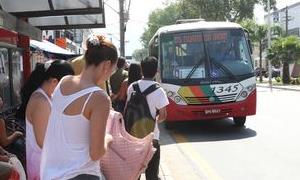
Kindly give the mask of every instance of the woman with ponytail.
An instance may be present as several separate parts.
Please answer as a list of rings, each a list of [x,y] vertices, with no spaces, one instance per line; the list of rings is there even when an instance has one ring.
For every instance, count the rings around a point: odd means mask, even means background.
[[[67,61],[61,60],[56,60],[54,61],[49,61],[44,64],[38,63],[25,84],[22,89],[22,93],[23,107],[27,110],[25,111],[26,127],[26,164],[28,179],[31,180],[38,180],[40,177],[40,166],[41,150],[42,148],[48,121],[51,109],[51,100],[52,94],[54,90],[61,78],[67,75],[73,75],[74,72],[71,66]]]
[[[100,167],[100,159],[104,154],[108,145],[112,140],[111,135],[106,135],[106,124],[111,107],[111,102],[109,97],[106,92],[96,84],[102,84],[109,78],[115,69],[118,55],[116,47],[108,40],[102,36],[93,36],[87,39],[87,50],[84,55],[85,61],[85,67],[82,73],[76,76],[69,76],[62,79],[53,93],[52,106],[43,148],[41,164],[41,179],[46,180],[59,179],[86,180],[104,180]]]

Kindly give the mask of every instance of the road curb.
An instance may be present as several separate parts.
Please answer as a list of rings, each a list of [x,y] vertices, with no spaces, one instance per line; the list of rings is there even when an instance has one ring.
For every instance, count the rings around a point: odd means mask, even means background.
[[[169,169],[166,163],[166,161],[165,163],[163,158],[162,157],[160,164],[160,173],[159,171],[160,175],[159,173],[161,179],[164,180],[174,180],[174,178],[173,178]]]
[[[274,86],[271,87],[274,89],[279,89],[284,90],[295,91],[300,92],[300,86],[299,89],[286,87]],[[255,86],[265,88],[271,88],[268,86],[258,84]]]

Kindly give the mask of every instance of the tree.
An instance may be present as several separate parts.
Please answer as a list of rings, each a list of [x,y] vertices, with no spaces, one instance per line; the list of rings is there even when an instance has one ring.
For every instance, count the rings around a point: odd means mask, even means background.
[[[194,11],[199,12],[200,17],[203,18],[208,21],[223,21],[227,20],[233,22],[239,22],[243,20],[248,18],[251,19],[253,18],[253,13],[255,4],[260,4],[264,6],[265,10],[267,9],[267,0],[184,0],[187,2],[188,6],[192,7],[193,12]],[[276,2],[276,0],[270,0],[270,4],[272,9],[275,8]]]
[[[196,18],[200,17],[195,12],[191,10],[191,6],[186,6],[185,1],[177,1],[177,2],[169,4],[168,6],[163,9],[157,9],[152,12],[149,16],[147,26],[148,26],[145,30],[141,38],[142,43],[145,48],[147,47],[150,40],[155,33],[160,27],[168,25],[175,24],[176,20],[181,19]]]
[[[280,38],[276,39],[272,44],[271,48],[269,50],[268,48],[268,53],[267,58],[271,60],[273,62],[279,62],[284,65],[283,66],[282,82],[285,84],[289,84],[290,83],[290,79],[289,64],[298,61],[300,58],[300,40],[298,37],[294,36],[287,36],[289,37]]]
[[[267,28],[267,26],[265,25],[260,25],[249,19],[242,22],[241,25],[248,30],[251,41],[256,42],[258,43],[259,51],[259,63],[260,73],[259,71],[260,78],[260,82],[262,82],[262,53],[266,47]]]
[[[138,49],[134,51],[132,55],[134,60],[139,61],[143,60],[144,58],[148,56],[148,49],[144,48],[142,49]]]
[[[149,42],[151,38],[158,29],[163,26],[173,24],[179,19],[187,19],[202,18],[208,21],[224,21],[228,20],[234,22],[239,22],[247,18],[253,18],[254,4],[262,4],[266,9],[267,0],[208,0],[178,0],[172,3],[171,3],[164,8],[155,10],[149,15],[147,27],[144,32],[141,38],[142,43],[144,47],[147,47]],[[270,0],[271,4],[271,8],[275,8],[276,0]]]

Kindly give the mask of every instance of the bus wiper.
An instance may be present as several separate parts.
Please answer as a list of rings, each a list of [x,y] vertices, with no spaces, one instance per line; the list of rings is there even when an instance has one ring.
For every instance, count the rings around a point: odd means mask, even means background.
[[[200,66],[202,62],[201,59],[193,66],[193,67],[185,79],[184,82],[187,82],[191,77],[199,66]]]
[[[212,63],[224,70],[227,74],[237,82],[238,82],[235,75],[224,65],[221,63],[216,61],[212,58],[210,59]]]

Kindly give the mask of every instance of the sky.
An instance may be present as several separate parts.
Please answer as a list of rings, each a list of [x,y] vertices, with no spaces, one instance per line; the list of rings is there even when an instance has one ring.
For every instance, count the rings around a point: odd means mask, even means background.
[[[142,43],[141,45],[140,38],[144,30],[148,26],[146,26],[148,19],[149,14],[154,10],[158,8],[163,8],[169,3],[176,0],[131,0],[129,11],[129,20],[126,27],[125,38],[125,56],[131,56],[134,50],[142,48]],[[114,44],[119,48],[119,13],[118,15],[119,7],[119,0],[104,0],[105,10],[105,18],[106,28],[98,29],[93,29],[94,32],[98,34],[102,34],[111,39]],[[254,12],[256,21],[263,24],[263,18],[265,14],[266,14],[261,6],[256,6]],[[300,1],[300,0],[277,0],[277,8],[280,9]],[[129,0],[125,0],[125,8],[128,8]]]

